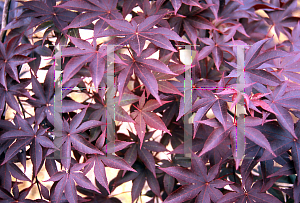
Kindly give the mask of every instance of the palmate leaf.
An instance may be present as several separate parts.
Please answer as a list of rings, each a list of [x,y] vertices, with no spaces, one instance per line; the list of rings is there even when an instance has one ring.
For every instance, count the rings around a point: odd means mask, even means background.
[[[278,203],[282,202],[273,196],[264,192],[261,192],[262,182],[263,181],[256,181],[252,186],[252,176],[251,174],[244,182],[245,187],[244,188],[242,184],[238,185],[230,185],[230,187],[236,192],[230,192],[224,195],[218,202],[219,203],[243,202],[255,202],[267,203],[271,202]]]
[[[18,102],[14,96],[24,96],[28,98],[33,99],[25,88],[30,84],[30,80],[28,79],[20,79],[20,84],[14,82],[11,77],[6,77],[7,85],[7,91],[1,84],[0,87],[0,94],[2,98],[0,100],[0,114],[2,115],[4,109],[5,103],[5,102],[13,109],[21,115],[22,113],[19,106]]]
[[[123,38],[118,38],[116,43],[113,45],[125,45],[129,44],[139,58],[143,50],[146,40],[148,40],[158,47],[172,51],[177,52],[174,48],[169,40],[173,40],[188,43],[187,41],[178,36],[178,34],[166,28],[152,28],[159,23],[164,16],[162,15],[154,15],[147,18],[142,22],[138,25],[133,18],[130,23],[125,20],[110,20],[102,18],[111,26],[115,29],[108,29],[94,37],[120,36],[126,36]]]
[[[183,7],[185,8],[180,11],[180,15],[171,16],[170,20],[169,22],[171,27],[174,27],[174,31],[178,33],[180,33],[181,29],[183,28],[190,40],[193,44],[196,44],[197,40],[197,31],[200,30],[207,30],[216,29],[210,21],[198,14],[202,11],[202,9],[198,8],[194,8],[192,11],[187,7]],[[208,7],[206,4],[203,10]]]
[[[224,160],[229,157],[232,156],[232,151],[229,147],[229,146],[231,142],[229,138],[227,139],[226,139],[222,142],[216,147],[202,155],[202,160],[204,161],[208,161],[212,164],[214,164],[219,163],[222,159]],[[201,152],[206,141],[209,135],[213,132],[214,128],[213,127],[202,124],[201,123],[193,140],[192,138],[192,149],[191,147],[192,152]],[[171,150],[170,154],[184,154],[184,147],[185,143],[182,143],[172,151]],[[204,135],[203,132],[207,132]]]
[[[244,125],[245,127],[245,132],[241,132],[239,133],[244,133],[244,136],[258,145],[267,150],[273,155],[276,156],[271,147],[269,142],[263,134],[258,130],[254,128],[254,126],[258,126],[262,124],[262,119],[259,118],[245,117],[245,119],[238,119],[238,122],[235,123],[234,124],[228,114],[227,120],[226,129],[222,126],[218,127],[211,124],[215,123],[214,121],[210,119],[202,121],[197,121],[197,122],[212,126],[217,127],[209,136],[205,142],[204,146],[202,150],[199,155],[199,157],[217,146],[224,141],[227,136],[230,135],[231,143],[232,146],[236,146],[237,126],[238,125]],[[238,168],[241,160],[237,159],[236,153],[235,148],[236,150],[236,147],[232,147],[232,154],[234,154],[236,163],[236,168]]]
[[[232,55],[233,56],[235,56],[234,52],[229,48],[227,43],[234,35],[235,34],[234,29],[230,29],[232,30],[227,35],[223,35],[221,38],[217,32],[218,31],[214,31],[213,38],[214,39],[204,38],[200,38],[201,41],[208,46],[203,47],[201,51],[197,54],[197,59],[200,60],[204,59],[205,58],[211,53],[216,66],[219,71],[220,64],[221,66],[223,59],[223,51],[225,51]]]
[[[290,37],[290,28],[288,27],[295,27],[300,18],[292,15],[293,11],[295,11],[297,8],[297,4],[295,1],[291,1],[287,3],[283,6],[283,9],[285,10],[273,11],[267,12],[268,18],[263,18],[270,26],[271,24],[273,28],[274,27],[276,35],[279,37],[281,32],[282,33],[285,34],[285,35]]]
[[[81,1],[77,0],[73,0],[57,6],[58,7],[60,8],[76,10],[81,12],[78,16],[74,18],[72,22],[66,27],[64,29],[84,27],[90,24],[95,20],[97,20],[97,21],[94,26],[94,35],[96,35],[105,29],[108,25],[103,19],[99,18],[99,16],[103,17],[103,18],[112,20],[117,19],[122,19],[122,16],[116,8],[118,1],[116,0],[109,1],[101,0],[97,0],[95,1],[91,0]]]
[[[171,0],[171,3],[174,9],[174,14],[176,15],[182,4],[183,3],[187,5],[194,6],[199,8],[203,8],[201,4],[200,5],[199,1],[195,0]],[[156,3],[157,8],[158,8],[166,1],[164,0],[158,0]]]
[[[113,187],[115,188],[124,183],[132,180],[133,184],[131,194],[132,199],[132,203],[139,197],[141,193],[146,180],[149,186],[155,195],[161,199],[159,182],[158,181],[151,171],[138,162],[137,161],[134,165],[133,163],[133,167],[137,172],[138,173],[134,173],[130,171],[126,172],[125,175],[122,175],[122,171],[120,171],[114,181],[113,180],[114,185]]]
[[[12,177],[23,181],[27,181],[31,182],[31,180],[23,173],[19,167],[15,165],[12,161],[10,161],[5,164],[2,164],[0,167],[1,186],[0,188],[3,188],[7,190],[8,191],[10,191],[12,187]]]
[[[38,81],[36,77],[32,73],[31,80],[33,88],[34,96],[30,99],[25,102],[27,102],[36,108],[36,113],[35,118],[37,123],[41,123],[45,117],[54,126],[54,104],[55,100],[54,91],[54,80],[53,82],[54,74],[54,65],[49,68],[49,69],[46,75],[43,87]],[[71,89],[76,86],[81,80],[80,78],[76,78],[68,81],[63,87],[62,94],[61,110],[64,114],[64,112],[69,112],[86,107],[86,105],[76,102],[72,100],[67,100],[65,99],[69,92],[73,90]]]
[[[298,90],[291,91],[287,92],[286,90],[287,86],[287,82],[285,82],[280,85],[276,87],[276,88],[270,95],[270,100],[265,100],[265,102],[269,104],[270,108],[276,113],[276,116],[280,124],[291,133],[294,137],[294,138],[298,138],[297,137],[294,131],[294,123],[292,117],[289,112],[289,108],[291,108],[300,109],[299,100],[300,102],[300,91]]]
[[[111,110],[111,106],[107,106],[109,100],[108,99],[104,100],[100,92],[99,93],[94,95],[95,100],[98,101],[96,104],[89,105],[91,109],[94,109],[92,113],[90,114],[89,118],[95,120],[99,120],[103,122],[106,122],[106,120],[115,120],[125,122],[134,122],[133,120],[128,114],[122,107],[123,106],[133,103],[137,101],[138,101],[139,97],[130,92],[125,91],[127,92],[123,95],[121,102],[120,100],[120,105],[118,104],[119,102],[119,97],[117,97],[113,98],[114,104],[113,110],[112,108]],[[105,127],[103,126],[102,130]],[[107,97],[108,93],[106,93]]]
[[[296,53],[292,53],[291,56],[287,57],[286,57],[282,60],[278,59],[274,60],[275,67],[277,68],[278,75],[282,81],[286,81],[285,80],[284,76],[295,82],[300,83],[299,77],[299,73],[298,73],[300,70],[299,63],[300,55],[297,51]],[[296,27],[295,27],[294,29],[300,29]]]
[[[72,56],[71,60],[67,63],[64,69],[63,74],[63,78],[62,83],[63,85],[71,79],[86,63],[89,63],[89,70],[91,74],[96,90],[94,91],[98,92],[98,87],[101,81],[106,70],[106,57],[104,58],[107,54],[107,46],[98,46],[94,43],[91,44],[87,41],[69,36],[72,43],[77,47],[67,47],[62,50],[61,57],[67,57]],[[119,58],[117,54],[114,54],[114,63],[123,63]]]
[[[210,168],[207,174],[207,168],[201,158],[197,157],[193,152],[192,155],[192,163],[191,170],[176,166],[172,167],[164,168],[159,168],[163,171],[181,181],[188,183],[188,185],[184,185],[169,195],[164,201],[164,203],[171,203],[184,202],[193,198],[196,197],[196,202],[203,203],[216,202],[224,196],[221,191],[216,188],[222,188],[227,185],[233,182],[226,181],[219,179],[215,179],[219,173],[220,162]]]
[[[14,139],[18,140],[12,144],[7,151],[5,155],[5,158],[2,164],[4,164],[13,158],[17,153],[31,143],[30,150],[31,160],[33,165],[34,171],[34,175],[36,176],[42,162],[43,158],[42,148],[48,148],[57,149],[53,142],[49,138],[45,136],[47,129],[42,128],[36,123],[33,129],[27,121],[22,119],[19,115],[16,115],[16,119],[20,127],[20,130],[11,130],[5,133],[1,136],[1,140]]]
[[[25,10],[19,17],[20,19],[24,18],[33,17],[27,29],[30,29],[45,22],[52,21],[58,30],[60,30],[62,33],[67,34],[63,29],[68,25],[68,22],[70,22],[76,17],[75,13],[62,8],[58,8],[54,6],[56,6],[56,1],[54,0],[47,0],[45,1],[21,1],[22,5],[24,6]]]
[[[27,55],[36,47],[29,44],[23,44],[19,45],[20,41],[20,36],[16,36],[10,39],[6,39],[4,43],[0,42],[0,83],[5,89],[7,92],[7,87],[6,74],[7,74],[13,79],[19,83],[20,83],[19,78],[19,74],[17,68],[17,66],[22,65],[29,62],[34,60],[34,58],[31,58],[27,56]]]
[[[24,188],[23,190],[19,192],[19,187],[18,189],[17,183],[15,183],[13,189],[13,195],[11,195],[10,190],[6,190],[6,189],[0,187],[0,198],[2,199],[1,202],[18,202],[22,203],[33,202],[33,200],[26,198],[30,192],[33,186],[34,185],[29,186],[28,188]],[[41,202],[45,202],[47,201],[41,200]]]
[[[66,198],[70,203],[77,203],[78,201],[77,190],[76,192],[75,182],[81,187],[100,193],[100,192],[83,173],[80,170],[87,164],[76,164],[69,168],[69,172],[63,171],[58,172],[51,176],[51,178],[45,181],[58,181],[55,187],[55,188],[54,192],[52,197],[51,195],[51,201],[56,202],[60,202],[61,199],[64,191],[64,193]]]
[[[282,128],[281,126],[276,123],[270,123],[266,124],[262,127],[260,127],[260,130],[265,134],[273,138],[275,139],[271,143],[272,148],[277,157],[278,156],[279,156],[291,149],[294,167],[296,171],[296,173],[300,173],[300,145],[299,141],[300,131],[300,122],[298,121],[295,125],[295,132],[296,138],[286,129]],[[261,161],[273,159],[273,155],[265,151],[261,158],[260,159]],[[299,185],[299,178],[297,184]]]
[[[116,140],[115,142],[110,142],[104,145],[105,137],[105,130],[96,141],[97,148],[99,148],[102,153],[100,154],[95,154],[90,157],[89,158],[85,164],[86,164],[84,171],[85,174],[94,167],[94,172],[96,180],[99,182],[102,187],[106,189],[106,192],[110,193],[104,165],[114,168],[122,170],[126,170],[136,172],[126,161],[126,160],[118,156],[112,155],[110,154],[119,151],[125,148],[134,142],[130,142],[120,141]]]
[[[92,203],[102,202],[105,203],[122,203],[118,198],[111,196],[110,196],[109,192],[107,192],[105,188],[96,180],[96,186],[99,190],[102,193],[96,193],[95,191],[91,190],[78,186],[76,186],[77,191],[78,191],[82,194],[86,195],[86,201],[88,201]],[[111,182],[110,183],[111,185]]]
[[[124,89],[127,85],[134,71],[137,76],[143,83],[145,86],[156,99],[160,104],[161,102],[160,98],[158,94],[158,84],[156,79],[151,71],[152,70],[154,71],[171,75],[176,75],[164,63],[156,59],[147,59],[151,54],[155,53],[156,49],[150,48],[147,50],[143,51],[141,55],[137,56],[134,52],[132,58],[124,54],[121,55],[124,60],[125,64],[120,66],[121,71],[118,77],[118,91],[120,92],[119,101],[121,100],[123,95]]]
[[[154,110],[161,106],[156,100],[150,100],[145,103],[145,92],[144,92],[139,101],[139,105],[137,107],[138,109],[133,112],[132,115],[136,123],[134,125],[141,143],[140,148],[142,147],[143,142],[146,130],[146,124],[153,128],[164,131],[170,134],[171,136],[171,134],[163,122],[159,117],[159,116],[152,112],[150,112]],[[162,104],[168,103],[168,101],[163,101]]]
[[[245,93],[250,96],[251,89],[253,85],[253,84],[258,83],[266,85],[275,86],[279,85],[280,84],[280,80],[273,74],[267,71],[262,69],[258,69],[259,67],[270,60],[289,56],[289,53],[280,50],[268,51],[265,52],[261,54],[260,53],[263,47],[269,40],[270,39],[265,39],[259,41],[252,45],[250,49],[246,52],[245,63],[244,71],[245,83],[247,86],[247,88],[245,88]],[[241,76],[237,74],[237,66],[235,63],[229,62],[228,65],[233,69],[230,74],[225,77],[232,77],[237,78]]]
[[[59,138],[57,142],[58,147],[62,147],[62,156],[65,158],[61,160],[62,164],[66,169],[70,168],[71,161],[70,156],[71,158],[71,143],[74,148],[80,152],[88,154],[103,154],[103,152],[102,152],[89,142],[81,135],[79,133],[83,132],[91,128],[93,128],[101,125],[105,125],[105,123],[99,121],[91,120],[85,122],[80,125],[83,119],[87,109],[85,107],[85,109],[75,116],[73,118],[70,123],[70,124],[65,120],[61,121],[63,124],[63,128],[61,132],[52,132]]]
[[[197,131],[198,126],[197,122],[201,120],[210,108],[211,109],[218,120],[223,126],[226,131],[227,127],[226,121],[227,117],[227,103],[225,99],[222,95],[217,97],[210,91],[204,90],[198,90],[202,98],[194,102],[194,103],[192,107],[192,111],[198,110],[197,111],[194,120],[194,136]]]
[[[155,161],[153,156],[151,152],[148,151],[157,152],[161,152],[168,151],[165,146],[158,142],[154,141],[149,141],[149,140],[152,136],[154,132],[155,131],[147,132],[146,131],[145,135],[142,147],[139,146],[141,146],[140,142],[139,137],[135,135],[131,132],[129,130],[130,139],[126,136],[127,139],[134,141],[131,145],[127,150],[124,156],[124,160],[131,166],[134,164],[138,157],[140,159],[152,174],[156,177],[155,168]]]

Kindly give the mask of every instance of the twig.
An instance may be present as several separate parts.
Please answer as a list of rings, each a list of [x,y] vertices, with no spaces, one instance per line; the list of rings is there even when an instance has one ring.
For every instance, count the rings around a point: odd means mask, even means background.
[[[17,98],[18,102],[21,107],[24,119],[26,118],[26,117],[25,113],[26,111],[23,106],[18,96]]]
[[[8,18],[9,7],[11,0],[5,0],[3,10],[2,18],[1,27],[0,38],[3,43],[4,37],[4,36],[6,32],[4,29],[6,27]]]
[[[36,182],[40,196],[41,199],[43,199],[41,192],[41,191],[38,178],[37,177],[36,175]]]

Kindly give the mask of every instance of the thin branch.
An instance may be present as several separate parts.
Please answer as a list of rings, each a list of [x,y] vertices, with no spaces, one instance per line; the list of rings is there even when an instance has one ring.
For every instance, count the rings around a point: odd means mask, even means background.
[[[26,118],[26,117],[25,113],[26,111],[23,106],[18,96],[17,98],[18,102],[21,107],[24,119]]]
[[[40,196],[41,199],[43,199],[41,192],[41,189],[39,184],[40,184],[38,179],[36,175],[36,182],[37,186]]]
[[[11,0],[5,0],[3,10],[2,18],[1,27],[0,38],[3,43],[5,33],[7,32],[5,31],[4,30],[5,26],[6,28],[8,17],[9,7]]]

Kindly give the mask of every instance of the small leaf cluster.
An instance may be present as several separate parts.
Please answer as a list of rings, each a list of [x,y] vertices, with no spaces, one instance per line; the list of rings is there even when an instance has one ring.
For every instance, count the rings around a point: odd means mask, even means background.
[[[295,0],[112,0],[34,0],[14,2],[9,5],[18,5],[19,14],[8,20],[0,46],[0,202],[121,202],[113,193],[117,187],[132,180],[131,202],[141,202],[141,196],[147,196],[150,203],[160,202],[171,203],[201,203],[300,202],[300,180],[297,176],[300,172],[300,26],[299,9]],[[118,169],[117,176],[108,182],[106,167]],[[185,63],[184,49],[188,49],[193,57],[190,64]],[[39,199],[29,199],[34,187],[38,187]],[[244,157],[237,154],[238,143],[244,143]],[[50,179],[41,180],[39,175],[45,167]],[[86,99],[80,101],[72,97],[76,92]],[[28,182],[30,186],[24,189],[19,188],[21,182]],[[94,33],[87,39],[82,30]],[[15,114],[11,117],[7,114],[11,109]],[[45,66],[42,60],[45,56],[48,60]],[[29,178],[25,170],[32,170]],[[45,72],[45,79],[39,75]],[[44,185],[51,182],[51,188]]]

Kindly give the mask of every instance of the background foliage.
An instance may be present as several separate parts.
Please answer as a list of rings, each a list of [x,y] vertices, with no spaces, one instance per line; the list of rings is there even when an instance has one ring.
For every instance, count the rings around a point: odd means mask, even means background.
[[[299,202],[300,186],[298,176],[300,169],[300,112],[299,66],[300,62],[299,42],[300,36],[299,13],[296,0],[263,0],[207,0],[203,1],[191,0],[73,0],[67,1],[45,0],[35,0],[16,2],[7,0],[5,4],[10,12],[2,21],[3,40],[0,44],[0,150],[0,198],[2,202],[122,202],[111,194],[120,185],[132,180],[131,197],[133,202],[141,202],[141,195],[150,197],[149,202],[274,202]],[[245,86],[244,92],[238,92],[236,83],[240,75],[237,69],[237,45],[246,45],[244,70]],[[184,152],[184,119],[185,115],[192,115],[193,131],[191,159]],[[245,124],[245,159],[236,159],[236,142],[237,126],[243,120]],[[186,111],[184,97],[186,84],[185,73],[190,67],[192,71],[192,111]],[[194,55],[191,67],[183,65],[184,56],[180,54],[185,45],[191,45]],[[105,167],[118,169],[117,176],[108,182]],[[62,103],[58,113],[55,99],[59,96],[54,87],[61,88]],[[62,80],[54,80],[58,73],[55,65],[61,57]],[[39,191],[39,199],[32,200],[27,197],[36,185]],[[50,179],[40,180],[38,176],[42,168],[46,168]],[[114,88],[108,79],[110,65],[114,66]],[[113,64],[107,55],[108,45],[114,45]],[[28,159],[32,164],[32,177],[25,175]],[[235,115],[241,99],[245,115]],[[88,39],[82,35],[82,30],[90,30],[94,35]],[[18,188],[21,182],[30,182],[30,187],[23,189]],[[85,95],[81,101],[73,99],[76,92]],[[61,56],[56,55],[56,46],[61,46]],[[46,66],[41,62],[46,56],[49,60]],[[41,72],[45,72],[45,80],[38,77]],[[114,121],[115,129],[106,127]],[[14,116],[10,119],[8,112],[14,111]],[[149,191],[142,190],[148,184]],[[51,187],[45,187],[46,183],[51,183]],[[87,175],[94,174],[95,180]]]

